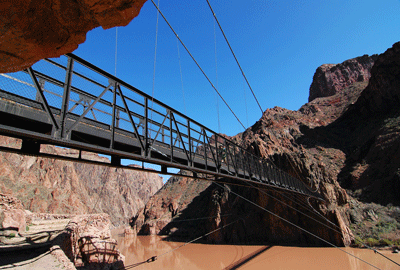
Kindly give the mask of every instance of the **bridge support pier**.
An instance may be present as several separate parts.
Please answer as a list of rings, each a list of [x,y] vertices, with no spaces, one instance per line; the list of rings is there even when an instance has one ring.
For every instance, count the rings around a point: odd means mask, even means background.
[[[27,139],[22,141],[21,151],[28,154],[39,154],[40,150],[40,143],[36,141],[32,141],[32,140]]]
[[[111,165],[116,166],[121,166],[121,158],[116,156],[111,156]]]
[[[163,165],[161,165],[161,174],[167,174],[168,173],[167,170],[167,166]]]

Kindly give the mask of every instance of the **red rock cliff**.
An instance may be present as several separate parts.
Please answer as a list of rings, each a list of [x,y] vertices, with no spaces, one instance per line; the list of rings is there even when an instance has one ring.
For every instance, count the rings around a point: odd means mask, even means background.
[[[309,101],[316,99],[314,98],[331,96],[342,91],[345,88],[356,82],[368,81],[371,75],[370,71],[377,58],[377,55],[368,56],[367,54],[353,59],[347,60],[339,64],[325,64],[318,67],[314,75],[312,83],[309,92]]]

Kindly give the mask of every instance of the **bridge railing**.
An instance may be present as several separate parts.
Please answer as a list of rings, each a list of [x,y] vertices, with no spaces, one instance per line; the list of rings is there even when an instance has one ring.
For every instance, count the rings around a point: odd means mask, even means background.
[[[170,166],[202,173],[211,172],[215,174],[251,180],[292,190],[313,196],[318,196],[303,183],[264,160],[257,157],[226,137],[213,131],[125,82],[72,54],[58,58],[42,60],[25,71],[0,75],[0,97],[2,101],[0,110],[4,115],[17,117],[15,121],[1,122],[3,134],[18,134],[19,138],[32,137],[43,142],[89,150],[111,155],[113,164],[119,165],[121,158],[130,158],[160,165],[164,167]],[[18,126],[18,119],[25,119],[24,127]]]

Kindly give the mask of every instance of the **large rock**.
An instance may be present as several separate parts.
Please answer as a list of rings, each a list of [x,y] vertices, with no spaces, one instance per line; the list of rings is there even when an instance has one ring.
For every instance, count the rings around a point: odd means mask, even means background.
[[[324,97],[331,96],[342,91],[345,88],[356,82],[368,81],[371,75],[371,69],[378,56],[376,55],[369,56],[365,55],[353,59],[347,60],[339,64],[325,64],[318,67],[314,75],[312,83],[309,92],[309,102],[319,97]]]
[[[101,26],[105,29],[117,26],[125,26],[134,18],[139,14],[141,8],[147,0],[82,0],[78,1],[72,0],[6,0],[1,2],[0,7],[0,31],[1,35],[0,50],[0,73],[14,72],[25,69],[41,59],[45,58],[56,57],[74,51],[79,45],[85,41],[87,32],[94,28]]]
[[[26,220],[25,215],[26,217],[25,211],[20,209],[9,209],[11,210],[6,210],[3,212],[4,218],[1,225],[3,229],[15,228],[17,229],[19,233],[24,232],[25,232],[26,224]]]
[[[24,209],[20,200],[8,194],[0,193],[0,227],[3,231],[16,231],[20,233],[25,232],[26,228],[26,213]],[[7,233],[4,234],[7,235]]]
[[[64,252],[67,257],[74,263],[76,267],[85,267],[82,269],[120,269],[124,268],[124,257],[119,251],[117,247],[117,243],[115,239],[111,238],[110,219],[107,214],[94,214],[90,215],[78,215],[72,218],[68,225],[66,227],[63,234],[58,237],[55,242]]]

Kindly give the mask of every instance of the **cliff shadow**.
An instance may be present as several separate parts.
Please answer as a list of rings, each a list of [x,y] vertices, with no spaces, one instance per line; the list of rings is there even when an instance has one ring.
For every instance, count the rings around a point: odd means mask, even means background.
[[[214,190],[216,186],[211,184],[204,190],[197,195],[193,199],[182,211],[178,212],[168,224],[161,230],[159,234],[168,236],[163,240],[170,241],[184,241],[191,240],[194,238],[199,237],[207,233],[205,229],[210,218],[209,211],[209,207],[210,199]]]
[[[320,146],[333,148],[341,150],[345,155],[344,165],[337,177],[338,181],[342,188],[350,190],[353,196],[364,202],[373,202],[385,205],[389,203],[400,205],[400,196],[397,191],[400,187],[400,169],[399,171],[400,158],[398,154],[400,150],[400,112],[393,110],[382,114],[362,111],[358,106],[349,108],[343,115],[329,125],[318,127],[312,129],[306,126],[301,126],[300,130],[303,135],[296,138],[296,143],[303,145],[306,149]]]

